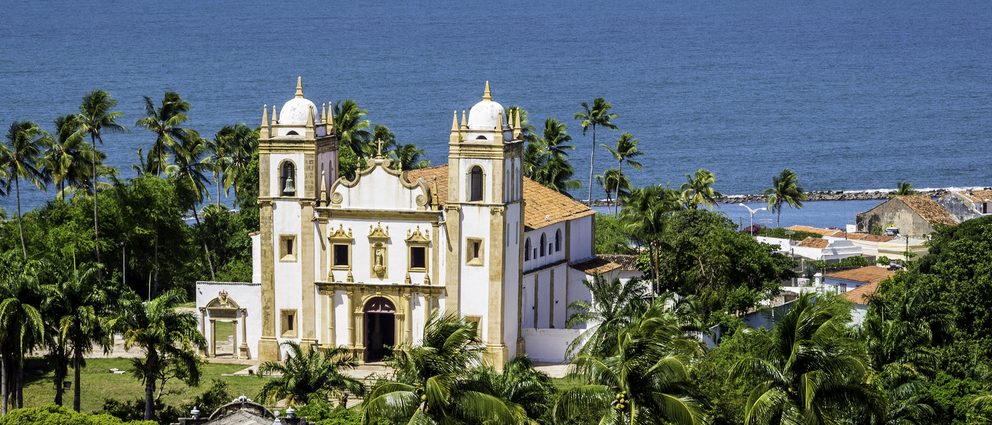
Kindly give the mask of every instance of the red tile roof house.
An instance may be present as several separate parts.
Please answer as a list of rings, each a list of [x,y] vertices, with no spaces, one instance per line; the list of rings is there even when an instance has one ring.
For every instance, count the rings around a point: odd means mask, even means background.
[[[877,290],[880,282],[893,276],[897,272],[882,267],[872,266],[858,268],[829,273],[824,276],[824,284],[836,286],[844,299],[854,304],[852,312],[852,322],[858,326],[863,322],[871,297]]]

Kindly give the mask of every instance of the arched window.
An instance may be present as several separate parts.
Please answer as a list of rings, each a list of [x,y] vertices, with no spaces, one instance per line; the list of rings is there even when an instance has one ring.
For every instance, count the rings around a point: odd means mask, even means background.
[[[478,166],[474,166],[470,171],[469,182],[470,193],[469,194],[469,201],[483,201],[483,173],[482,168]]]
[[[540,241],[540,256],[542,257],[546,255],[547,240],[546,235],[542,233]]]
[[[531,258],[531,242],[529,237],[525,241],[524,252],[525,250],[525,261],[529,261]]]
[[[287,161],[282,164],[280,181],[281,185],[281,194],[284,196],[294,196],[296,191],[295,172],[295,166],[291,161]]]
[[[560,252],[561,248],[562,240],[562,233],[560,229],[559,228],[556,232],[554,244],[554,251],[556,252]]]

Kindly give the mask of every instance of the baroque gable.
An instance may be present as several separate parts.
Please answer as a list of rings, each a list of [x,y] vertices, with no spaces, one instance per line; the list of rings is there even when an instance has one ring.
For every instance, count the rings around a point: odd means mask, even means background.
[[[429,209],[431,197],[428,185],[420,179],[411,181],[405,172],[390,168],[391,160],[377,156],[367,168],[358,172],[353,180],[349,180],[343,177],[334,182],[330,189],[330,207],[336,209],[387,210],[410,211],[423,211]]]

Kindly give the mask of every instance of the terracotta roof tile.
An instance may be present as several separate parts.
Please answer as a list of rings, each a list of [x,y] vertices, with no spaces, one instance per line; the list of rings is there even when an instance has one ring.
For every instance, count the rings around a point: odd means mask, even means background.
[[[823,236],[835,236],[844,232],[834,229],[818,228],[814,227],[799,225],[794,225],[787,228],[789,230],[800,232],[804,232],[813,233],[819,234]]]
[[[868,266],[858,268],[845,270],[826,274],[825,277],[840,279],[857,282],[872,283],[876,283],[893,276],[895,272],[886,268],[875,266]]]
[[[926,195],[909,195],[895,197],[931,224],[937,224],[954,225],[958,223],[948,212],[935,201]]]
[[[882,235],[875,235],[867,233],[847,233],[846,235],[842,233],[842,234],[837,237],[845,237],[851,240],[859,240],[873,242],[888,242],[896,238],[894,236]]]
[[[981,202],[992,201],[992,190],[986,189],[981,190],[965,191],[961,192],[961,194],[973,202]]]
[[[802,247],[817,248],[823,249],[829,245],[829,241],[821,238],[808,237],[797,244]]]
[[[565,195],[547,188],[540,184],[528,178],[523,178],[523,197],[526,203],[524,222],[526,228],[533,229],[540,228],[563,221],[594,215],[594,211],[584,204],[576,201]],[[408,177],[412,182],[421,177],[427,182],[428,187],[432,187],[434,178],[437,178],[439,203],[443,204],[447,203],[448,187],[447,189],[448,165],[408,171]]]
[[[846,300],[855,304],[864,305],[868,304],[871,296],[872,296],[877,292],[879,283],[877,282],[873,282],[868,284],[860,286],[850,291],[843,293],[842,296]]]
[[[589,275],[596,275],[610,272],[622,268],[619,264],[613,262],[602,257],[597,256],[585,261],[577,263],[571,265],[572,268],[583,272]]]
[[[621,270],[628,271],[639,271],[636,265],[636,263],[638,256],[634,255],[608,254],[601,254],[598,256],[619,265]]]

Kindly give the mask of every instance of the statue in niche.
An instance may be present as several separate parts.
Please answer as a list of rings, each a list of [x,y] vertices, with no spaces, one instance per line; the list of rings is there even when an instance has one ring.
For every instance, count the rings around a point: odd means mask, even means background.
[[[384,247],[380,246],[376,246],[374,250],[373,272],[379,277],[382,278],[384,275],[386,270],[385,261],[385,251]]]

